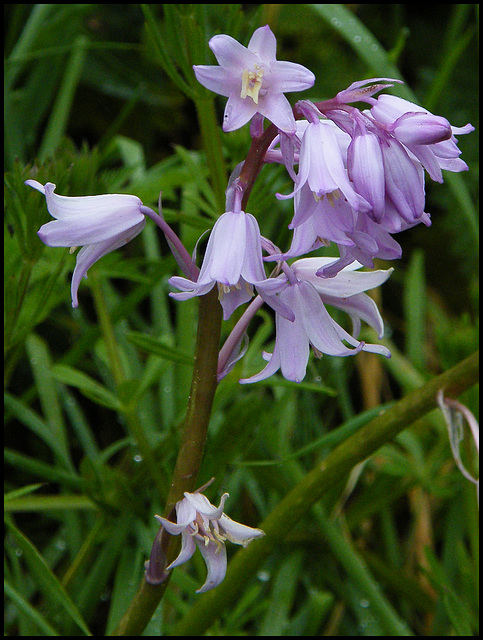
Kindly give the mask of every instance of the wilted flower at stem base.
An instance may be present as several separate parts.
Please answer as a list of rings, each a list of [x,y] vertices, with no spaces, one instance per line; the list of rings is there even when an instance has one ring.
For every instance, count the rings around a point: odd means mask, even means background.
[[[239,545],[246,546],[254,539],[265,535],[262,530],[246,526],[232,520],[223,513],[224,507],[228,494],[223,494],[218,507],[213,506],[204,495],[198,492],[192,493],[185,492],[183,499],[176,504],[176,524],[160,516],[155,516],[167,532],[173,535],[182,535],[181,551],[178,556],[166,569],[167,571],[189,560],[193,555],[197,546],[200,550],[206,563],[208,573],[204,585],[195,593],[201,593],[212,589],[220,584],[225,577],[227,566],[226,550],[224,544],[226,540]]]
[[[77,255],[76,266],[73,273],[71,286],[72,306],[78,307],[77,291],[82,277],[86,276],[87,271],[95,262],[108,253],[124,245],[140,233],[145,225],[145,217],[141,212],[142,202],[138,197],[126,194],[111,194],[74,197],[57,195],[55,191],[56,185],[48,182],[45,186],[34,180],[28,180],[24,183],[45,195],[48,211],[55,220],[43,225],[38,232],[40,239],[47,245],[53,247],[71,247],[73,251],[79,246],[83,246]]]

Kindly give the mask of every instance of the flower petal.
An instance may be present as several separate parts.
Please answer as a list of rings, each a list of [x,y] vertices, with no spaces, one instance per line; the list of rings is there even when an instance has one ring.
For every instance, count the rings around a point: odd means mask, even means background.
[[[315,81],[315,75],[308,69],[302,65],[296,63],[285,61],[277,61],[271,64],[271,72],[270,81],[272,89],[276,87],[276,91],[281,93],[298,91],[302,91],[312,87]]]
[[[283,93],[268,91],[265,96],[260,96],[259,103],[256,107],[258,112],[269,120],[279,129],[289,134],[295,133],[296,126],[292,108],[289,102]]]
[[[228,132],[236,130],[246,124],[258,111],[259,105],[255,104],[252,100],[243,99],[237,91],[231,93],[226,105],[223,118],[223,131]]]
[[[211,280],[219,282],[228,286],[234,286],[238,284],[244,262],[246,243],[246,221],[244,212],[237,213],[231,212],[226,212],[217,220],[210,236],[206,252],[208,263],[206,271],[209,275]],[[200,281],[204,270],[204,262],[200,274]]]
[[[212,37],[209,42],[209,46],[213,52],[220,66],[233,74],[239,74],[241,83],[241,72],[248,67],[253,67],[259,60],[257,55],[249,50],[231,36],[223,34],[219,34]]]
[[[77,255],[76,264],[72,278],[71,287],[72,305],[75,309],[78,305],[77,293],[79,285],[83,277],[85,277],[88,270],[95,262],[105,255],[123,246],[141,232],[145,225],[145,220],[143,215],[143,220],[134,227],[129,229],[115,238],[101,242],[84,246]]]
[[[252,540],[264,536],[265,534],[262,530],[250,527],[234,521],[223,513],[219,520],[219,525],[225,534],[228,540],[233,543],[245,546]]]
[[[236,90],[240,91],[239,84],[230,72],[223,68],[215,65],[194,65],[193,68],[197,79],[199,83],[209,90],[226,97],[229,97],[232,92]]]
[[[275,61],[277,44],[275,36],[268,25],[258,28],[253,34],[248,45],[248,49],[252,52],[258,55],[261,60],[266,63],[268,62]]]
[[[211,542],[207,545],[203,544],[204,543],[196,539],[196,543],[202,554],[207,567],[207,575],[206,580],[202,587],[195,592],[198,593],[202,593],[218,586],[223,580],[226,574],[227,564],[227,559],[225,546],[221,543],[218,545]]]
[[[220,505],[217,507],[211,504],[209,500],[201,493],[191,493],[185,492],[184,495],[189,504],[197,511],[211,520],[215,520],[219,519],[223,512],[225,502],[229,494],[224,492],[220,499]]]
[[[186,562],[192,557],[196,549],[196,544],[194,539],[190,532],[182,532],[182,543],[180,552],[176,559],[165,569],[169,570]]]
[[[327,295],[340,298],[344,298],[349,297],[379,286],[385,282],[390,276],[394,269],[384,270],[379,270],[367,272],[356,272],[362,265],[356,263],[345,268],[332,278],[322,278],[314,275],[318,270],[327,266],[334,261],[334,258],[315,258],[305,258],[295,261],[291,266],[295,274],[300,280],[309,281],[314,287],[320,295]]]

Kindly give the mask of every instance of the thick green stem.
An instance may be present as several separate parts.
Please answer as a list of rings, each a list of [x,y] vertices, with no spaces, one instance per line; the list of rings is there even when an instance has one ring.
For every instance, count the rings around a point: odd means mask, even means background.
[[[197,340],[191,389],[181,443],[164,513],[167,518],[177,501],[181,499],[185,491],[191,492],[196,488],[197,476],[201,462],[214,398],[217,386],[217,369],[222,313],[221,306],[217,298],[217,291],[215,287],[211,292],[200,298]],[[157,585],[149,584],[144,578],[128,610],[113,635],[140,636],[156,609],[166,589],[168,579]],[[172,555],[172,549],[166,549],[166,555]],[[169,543],[174,540],[170,536]]]
[[[170,631],[173,636],[198,636],[211,626],[224,610],[233,605],[249,579],[258,571],[272,551],[280,544],[293,527],[332,486],[342,480],[356,464],[370,456],[381,446],[414,422],[435,408],[437,392],[443,388],[446,396],[453,397],[472,387],[478,381],[479,365],[479,353],[477,352],[450,370],[431,380],[386,410],[337,447],[319,464],[301,480],[260,525],[266,535],[235,555],[230,562],[225,579],[221,587],[202,595],[183,620]]]
[[[222,309],[217,296],[218,290],[216,286],[207,295],[200,298],[197,339],[193,375],[182,440],[165,509],[165,516],[168,517],[175,503],[182,498],[185,491],[193,491],[196,487],[197,476],[201,462],[215,393],[217,386],[217,371],[222,313]]]

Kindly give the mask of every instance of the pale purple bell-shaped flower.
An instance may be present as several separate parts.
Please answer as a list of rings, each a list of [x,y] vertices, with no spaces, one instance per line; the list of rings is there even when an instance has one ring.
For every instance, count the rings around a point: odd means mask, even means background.
[[[207,576],[204,585],[196,593],[205,592],[219,585],[225,577],[227,566],[227,559],[225,545],[226,540],[239,545],[246,546],[254,539],[259,538],[265,535],[262,530],[237,523],[224,514],[224,505],[229,493],[223,493],[218,507],[214,506],[202,493],[197,492],[191,493],[185,492],[183,499],[176,503],[176,524],[159,515],[155,517],[169,534],[182,536],[181,550],[178,556],[166,569],[167,571],[188,561],[193,555],[197,547],[200,551],[207,565]]]
[[[273,354],[264,353],[264,358],[269,362],[261,372],[249,378],[240,380],[241,383],[251,383],[266,379],[280,370],[285,379],[300,383],[305,377],[311,346],[317,357],[325,354],[342,357],[356,354],[362,350],[390,357],[390,353],[385,346],[362,343],[342,328],[328,313],[325,303],[338,307],[348,312],[353,321],[353,328],[358,332],[361,318],[366,321],[382,336],[383,330],[382,320],[377,309],[363,292],[383,282],[389,277],[391,270],[377,273],[371,279],[364,273],[357,273],[354,269],[360,268],[359,264],[338,272],[334,277],[326,279],[317,277],[316,273],[330,263],[334,258],[310,258],[292,264],[292,274],[287,285],[278,296],[283,303],[293,311],[294,317],[293,322],[277,313],[275,319],[276,334]]]
[[[369,215],[377,222],[381,222],[384,216],[386,203],[384,162],[380,139],[376,134],[370,131],[360,123],[356,123],[355,130],[352,140],[348,147],[347,160],[348,173],[355,188],[373,208]]]
[[[315,75],[301,64],[276,60],[276,38],[268,25],[255,30],[246,48],[230,36],[222,34],[213,36],[208,43],[220,65],[197,65],[193,67],[197,80],[206,88],[228,98],[224,113],[223,130],[228,132],[242,127],[257,113],[261,114],[283,131],[295,132],[295,121],[291,106],[283,93],[306,90],[314,85]]]
[[[82,278],[86,276],[87,271],[95,262],[108,253],[124,245],[138,235],[145,226],[145,217],[141,211],[142,203],[136,196],[125,194],[111,194],[74,197],[55,194],[56,185],[48,182],[44,186],[35,180],[30,179],[24,183],[45,195],[48,211],[54,220],[43,225],[38,232],[40,239],[47,245],[53,247],[69,247],[73,250],[79,246],[83,246],[77,255],[76,266],[73,273],[71,286],[72,306],[78,307],[78,288]]]
[[[354,211],[367,210],[371,208],[369,203],[356,191],[348,176],[346,165],[346,149],[340,147],[340,138],[335,131],[336,127],[330,120],[320,120],[307,123],[303,133],[299,155],[299,168],[294,191],[287,195],[276,194],[279,199],[289,198],[297,194],[307,183],[316,201],[326,197],[331,203],[340,198],[345,199]]]
[[[399,97],[388,95],[381,95],[377,99],[372,99],[372,106],[369,112],[375,120],[386,125],[387,130],[415,156],[428,173],[432,180],[443,183],[442,170],[457,172],[468,170],[468,165],[459,157],[461,153],[455,135],[467,134],[475,130],[471,123],[461,127],[454,127],[444,118],[434,115],[422,107]]]
[[[281,283],[275,279],[267,279],[263,265],[260,230],[257,221],[253,215],[240,211],[229,211],[221,215],[212,229],[199,275],[196,282],[183,277],[175,276],[169,279],[169,283],[181,291],[181,293],[169,293],[174,299],[185,300],[206,294],[217,284],[225,320],[229,318],[235,309],[251,299],[254,294],[254,285],[261,297],[273,295],[281,288]]]

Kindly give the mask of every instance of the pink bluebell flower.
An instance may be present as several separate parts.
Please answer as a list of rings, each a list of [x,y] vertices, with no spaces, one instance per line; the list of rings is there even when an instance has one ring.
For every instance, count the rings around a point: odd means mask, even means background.
[[[208,42],[220,66],[195,64],[194,69],[197,80],[208,89],[228,98],[224,114],[223,131],[232,131],[243,126],[257,113],[261,114],[282,130],[288,132],[295,132],[295,121],[291,106],[283,93],[306,90],[314,85],[315,75],[300,64],[276,60],[276,38],[268,25],[254,31],[247,48],[228,35],[216,35]]]
[[[227,211],[217,220],[211,232],[200,272],[197,281],[177,276],[170,278],[169,283],[181,291],[181,293],[169,293],[174,299],[183,300],[206,294],[217,284],[224,313],[224,319],[228,319],[237,307],[249,301],[254,294],[254,285],[261,296],[272,295],[280,289],[281,283],[274,279],[267,279],[263,266],[260,230],[257,221],[253,215],[240,211]]]
[[[125,194],[112,194],[75,197],[56,195],[55,190],[56,186],[52,183],[41,184],[35,180],[28,180],[24,183],[45,195],[48,211],[56,219],[43,225],[38,232],[40,239],[47,245],[53,247],[71,247],[71,251],[79,246],[83,246],[77,255],[76,266],[73,273],[71,287],[72,307],[78,307],[78,286],[88,270],[95,262],[108,253],[124,245],[140,233],[145,225],[145,217],[141,211],[142,203],[136,196]]]
[[[299,155],[299,168],[294,191],[290,194],[284,196],[277,194],[278,198],[283,199],[290,198],[300,191],[307,183],[316,201],[326,197],[331,203],[340,198],[345,199],[354,211],[369,210],[371,205],[356,191],[349,178],[346,167],[346,148],[340,146],[340,137],[336,133],[337,127],[329,120],[320,120],[308,122],[302,134]]]
[[[227,567],[227,559],[225,545],[227,540],[235,544],[246,546],[254,539],[259,538],[265,535],[262,530],[254,528],[235,522],[224,513],[224,505],[229,493],[223,493],[218,507],[214,506],[203,494],[198,492],[192,493],[185,492],[183,499],[176,504],[176,524],[160,516],[155,517],[169,534],[182,536],[181,550],[178,556],[166,569],[167,571],[188,561],[193,555],[197,547],[201,552],[207,567],[207,577],[203,586],[195,592],[202,593],[214,588],[222,582],[225,576]]]
[[[470,124],[460,127],[453,127],[446,119],[434,115],[422,107],[401,98],[389,95],[381,95],[376,99],[372,99],[372,106],[369,112],[375,121],[384,124],[387,130],[413,154],[429,174],[432,180],[443,183],[442,170],[457,172],[468,170],[467,164],[459,157],[461,152],[457,145],[456,135],[463,135],[474,131],[474,127]]]
[[[388,278],[392,270],[375,272],[371,274],[354,272],[362,265],[356,264],[339,272],[332,278],[321,278],[315,275],[335,258],[310,258],[294,262],[288,272],[288,284],[279,294],[280,300],[293,311],[294,318],[293,322],[277,313],[275,319],[276,338],[273,354],[263,354],[268,363],[261,372],[247,379],[241,379],[241,383],[252,383],[268,378],[279,370],[286,379],[296,382],[301,382],[305,376],[311,348],[318,357],[324,354],[342,357],[356,354],[362,350],[390,357],[390,352],[382,345],[367,344],[356,339],[360,325],[360,319],[368,322],[382,338],[383,330],[382,320],[376,306],[363,291],[380,284]],[[354,335],[349,334],[328,313],[325,303],[344,310],[352,317]]]

